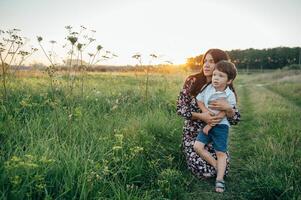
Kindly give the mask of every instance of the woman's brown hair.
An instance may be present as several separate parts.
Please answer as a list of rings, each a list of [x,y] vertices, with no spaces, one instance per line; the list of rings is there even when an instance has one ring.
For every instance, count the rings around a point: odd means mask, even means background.
[[[214,63],[217,63],[222,60],[229,60],[229,57],[227,53],[222,50],[218,49],[210,49],[203,55],[201,64],[202,64],[201,72],[198,73],[190,76],[190,78],[194,78],[196,79],[191,86],[190,95],[195,96],[199,93],[204,86],[205,85],[207,84],[207,80],[205,74],[204,76],[203,70],[204,60],[207,54],[210,54],[212,57],[214,61]]]

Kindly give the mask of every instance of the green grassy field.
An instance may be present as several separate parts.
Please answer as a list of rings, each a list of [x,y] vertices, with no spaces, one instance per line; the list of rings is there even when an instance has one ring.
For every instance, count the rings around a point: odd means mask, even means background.
[[[230,173],[226,180],[226,192],[222,194],[214,193],[214,180],[198,180],[187,170],[184,157],[181,151],[182,119],[175,114],[177,96],[186,75],[165,75],[161,74],[151,75],[147,98],[145,94],[144,75],[135,76],[128,74],[91,74],[86,77],[84,83],[85,93],[81,94],[81,80],[76,80],[72,94],[66,86],[66,77],[57,77],[55,92],[51,91],[47,78],[31,77],[11,79],[8,102],[1,102],[0,123],[0,163],[0,199],[207,199],[300,199],[301,187],[301,147],[301,104],[300,79],[293,77],[300,76],[301,72],[281,72],[277,71],[270,74],[256,75],[241,75],[235,82],[239,97],[239,105],[243,120],[231,129],[230,142],[231,166]]]

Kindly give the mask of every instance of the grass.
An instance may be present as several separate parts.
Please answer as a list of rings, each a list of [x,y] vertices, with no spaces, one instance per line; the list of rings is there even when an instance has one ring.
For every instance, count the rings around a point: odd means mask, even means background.
[[[301,90],[301,81],[298,82],[290,82],[286,81],[288,82],[284,82],[273,85],[268,86],[269,89],[287,99],[293,103],[294,103],[300,107],[301,107],[301,100],[300,96]],[[300,80],[301,80],[301,76],[299,76]]]
[[[261,85],[278,94],[299,106],[300,108],[301,104],[301,100],[300,96],[301,90],[301,71],[299,70],[278,70],[274,72],[266,74],[262,74],[258,76],[253,80],[255,81],[259,81]]]
[[[274,85],[265,84],[272,81],[260,76],[241,76],[236,82],[243,121],[231,129],[230,152],[232,157],[230,174],[226,181],[227,191],[223,194],[215,194],[213,186],[215,180],[198,180],[188,171],[181,151],[182,119],[175,114],[175,101],[184,79],[183,75],[167,75],[161,74],[151,75],[149,81],[149,97],[145,100],[144,75],[135,76],[119,73],[88,74],[85,80],[85,94],[81,96],[80,81],[78,81],[72,96],[68,96],[64,76],[58,77],[54,102],[47,78],[38,76],[32,77],[24,76],[14,80],[10,85],[9,102],[1,103],[0,122],[0,195],[1,199],[193,199],[300,199],[300,155],[300,108],[296,102],[301,98],[297,93],[288,91],[295,82],[281,84],[282,89],[275,89]],[[296,101],[292,99],[292,94],[296,94]]]
[[[299,199],[301,189],[299,184],[301,179],[300,172],[301,152],[298,148],[301,142],[301,138],[300,134],[301,130],[300,118],[301,108],[289,101],[289,96],[284,97],[284,93],[280,95],[269,89],[269,86],[265,88],[258,84],[252,84],[252,79],[248,82],[243,84],[239,89],[241,96],[241,103],[243,118],[241,125],[234,129],[234,133],[231,139],[232,143],[233,163],[233,171],[237,173],[229,179],[237,179],[235,187],[239,186],[239,190],[244,198],[261,199]],[[241,79],[249,79],[246,77],[241,77]],[[301,98],[299,93],[299,99]]]

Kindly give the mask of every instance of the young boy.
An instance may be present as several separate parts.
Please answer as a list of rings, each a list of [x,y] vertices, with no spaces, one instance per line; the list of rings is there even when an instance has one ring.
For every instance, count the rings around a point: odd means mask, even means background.
[[[233,82],[237,74],[236,68],[234,64],[228,61],[221,61],[217,63],[213,72],[212,83],[210,84],[196,97],[198,101],[198,105],[203,112],[210,112],[211,114],[218,115],[223,117],[219,124],[212,126],[211,124],[207,124],[202,131],[198,135],[194,147],[195,150],[199,155],[213,166],[214,166],[217,171],[216,186],[216,192],[223,192],[225,189],[224,174],[226,166],[226,157],[228,134],[230,125],[225,115],[225,111],[212,110],[208,108],[210,101],[225,98],[231,106],[235,106],[236,102],[236,94],[234,93]],[[203,148],[207,143],[212,142],[217,156],[217,161]]]

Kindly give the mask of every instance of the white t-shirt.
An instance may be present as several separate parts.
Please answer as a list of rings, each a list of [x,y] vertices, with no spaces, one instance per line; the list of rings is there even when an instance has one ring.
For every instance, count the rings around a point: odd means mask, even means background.
[[[216,91],[212,84],[209,84],[202,92],[197,95],[196,99],[203,102],[206,108],[207,108],[211,111],[216,114],[220,112],[221,111],[209,109],[208,106],[210,102],[210,101],[224,98],[227,100],[232,107],[236,105],[236,100],[234,92],[228,87],[223,91]],[[227,119],[227,117],[224,117],[219,124],[225,124],[229,126],[230,128],[230,125]]]

